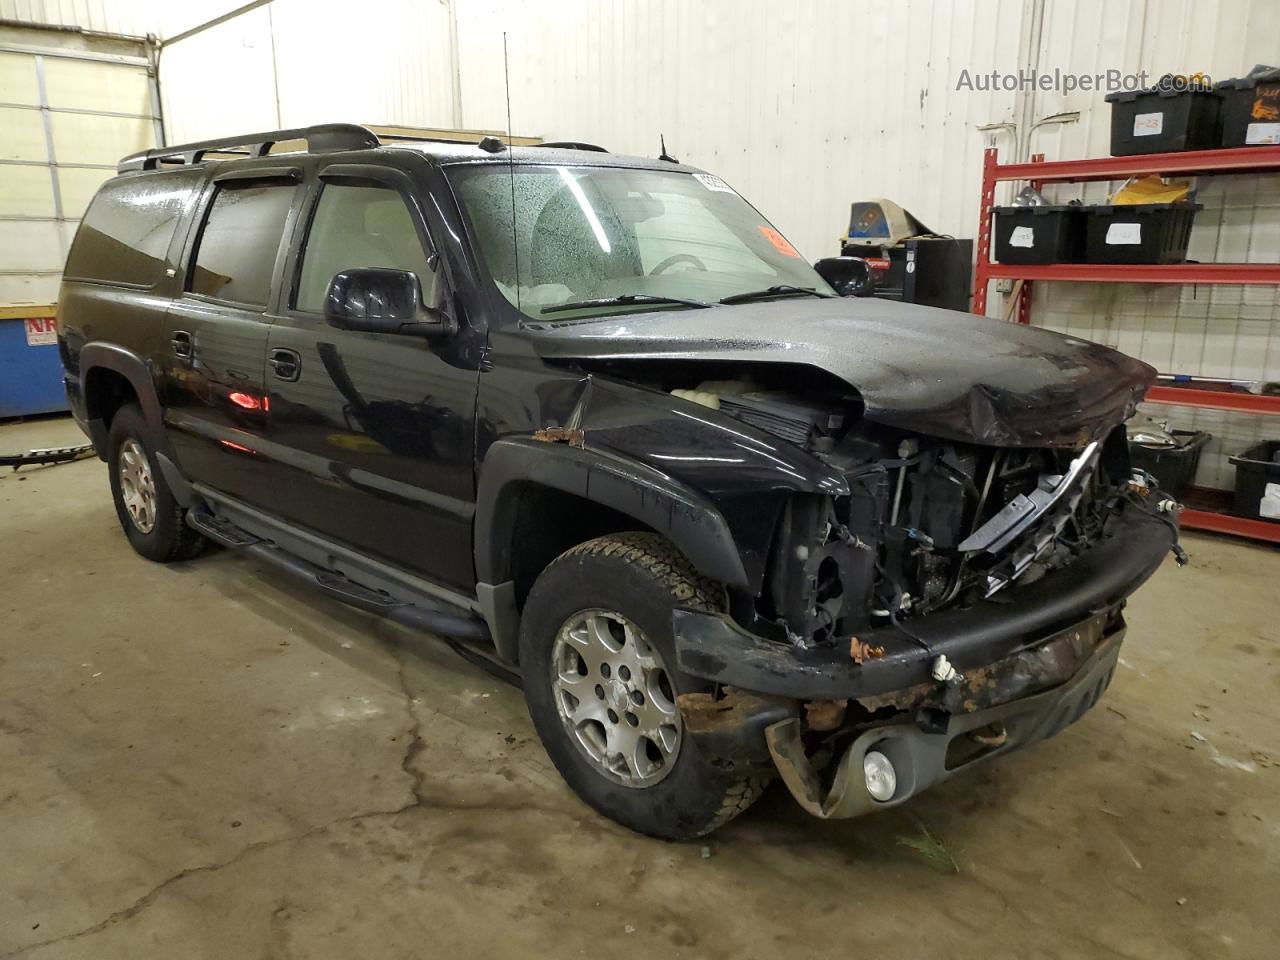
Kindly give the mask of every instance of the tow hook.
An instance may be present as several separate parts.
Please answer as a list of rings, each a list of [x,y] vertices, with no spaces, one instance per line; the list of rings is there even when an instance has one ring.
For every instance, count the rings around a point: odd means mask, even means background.
[[[970,740],[985,747],[992,748],[1004,745],[1008,739],[1008,730],[1002,722],[997,722],[985,727],[969,732],[968,736]]]

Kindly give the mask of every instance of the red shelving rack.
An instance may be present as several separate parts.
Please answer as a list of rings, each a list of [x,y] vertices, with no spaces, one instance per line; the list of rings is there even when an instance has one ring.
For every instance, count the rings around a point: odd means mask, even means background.
[[[1000,279],[1019,280],[1016,320],[1029,324],[1032,284],[1039,281],[1225,284],[1280,284],[1280,264],[1220,263],[1161,265],[1106,265],[1084,264],[1008,265],[991,262],[990,247],[995,188],[997,182],[1027,180],[1038,189],[1045,182],[1079,182],[1112,180],[1148,174],[1175,175],[1213,175],[1255,173],[1280,173],[1280,145],[1048,162],[1039,153],[1028,163],[999,164],[995,148],[985,149],[976,270],[972,312],[986,314],[989,281]],[[1152,402],[1280,416],[1280,397],[1229,391],[1160,386],[1152,389],[1146,398]],[[1184,526],[1280,543],[1280,524],[1238,517],[1210,510],[1186,509],[1181,516]]]

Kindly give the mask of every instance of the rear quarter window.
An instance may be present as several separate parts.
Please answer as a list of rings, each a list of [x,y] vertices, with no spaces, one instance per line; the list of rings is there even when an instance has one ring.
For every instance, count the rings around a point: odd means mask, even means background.
[[[67,278],[140,286],[152,286],[159,278],[170,242],[194,187],[190,177],[176,174],[148,174],[107,182],[95,195],[76,234],[64,273]]]

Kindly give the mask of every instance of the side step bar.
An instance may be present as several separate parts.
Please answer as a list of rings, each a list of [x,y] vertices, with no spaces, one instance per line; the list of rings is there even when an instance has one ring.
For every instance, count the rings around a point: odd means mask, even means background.
[[[210,513],[189,509],[186,514],[187,524],[209,539],[228,549],[239,549],[263,542],[259,538],[229,522]]]
[[[488,626],[468,611],[455,607],[431,607],[402,600],[384,591],[368,588],[334,571],[317,566],[287,552],[226,520],[206,511],[190,508],[186,514],[187,524],[215,542],[263,560],[304,583],[340,601],[407,626],[453,639],[490,641]]]

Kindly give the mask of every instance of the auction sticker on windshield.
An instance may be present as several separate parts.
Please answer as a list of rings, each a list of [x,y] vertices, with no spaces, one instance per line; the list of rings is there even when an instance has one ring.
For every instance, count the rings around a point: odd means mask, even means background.
[[[761,225],[757,228],[773,246],[776,250],[784,255],[792,257],[800,257],[800,254],[780,232],[769,226]]]
[[[707,174],[697,173],[692,176],[709,190],[721,192],[736,193],[730,186],[717,176]]]

